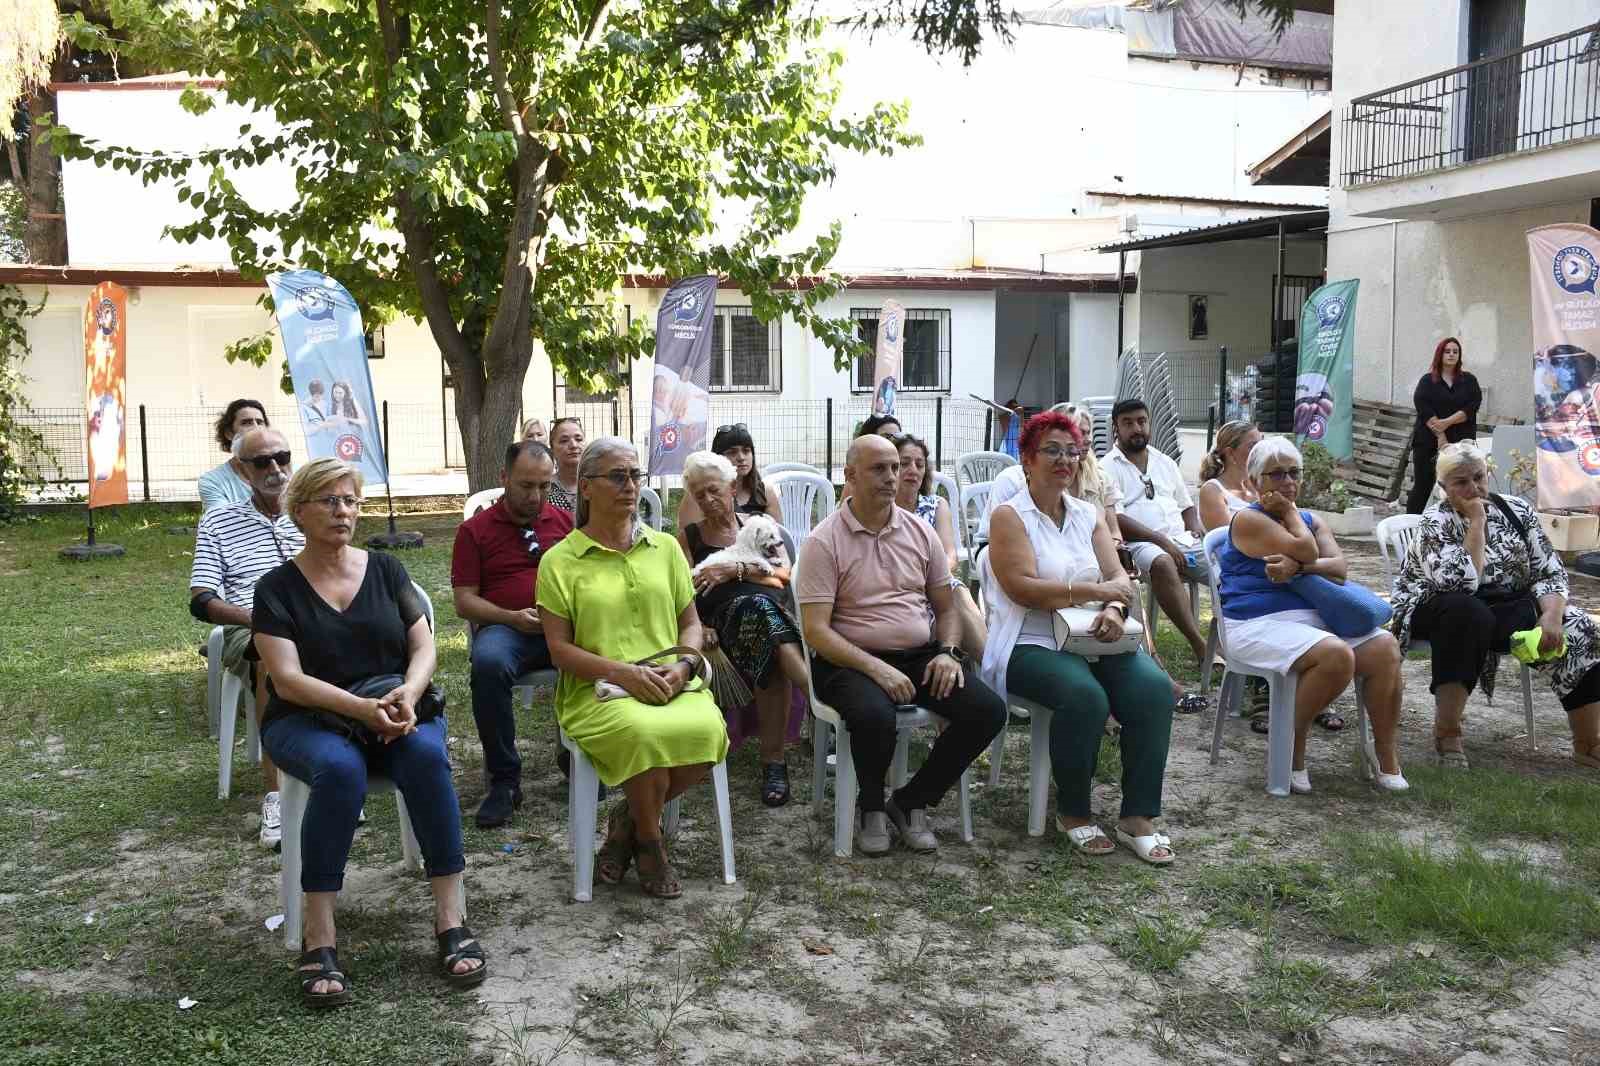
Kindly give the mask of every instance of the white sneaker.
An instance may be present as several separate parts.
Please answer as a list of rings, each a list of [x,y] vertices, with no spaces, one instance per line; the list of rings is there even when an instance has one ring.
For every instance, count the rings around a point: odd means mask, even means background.
[[[277,851],[281,844],[281,814],[279,792],[273,791],[265,794],[262,802],[259,841],[262,848]]]
[[[1312,792],[1312,788],[1308,770],[1291,770],[1291,791],[1296,794],[1308,794]]]

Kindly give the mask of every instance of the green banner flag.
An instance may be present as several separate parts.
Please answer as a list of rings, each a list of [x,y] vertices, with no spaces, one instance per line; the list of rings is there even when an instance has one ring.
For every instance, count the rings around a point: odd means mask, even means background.
[[[1298,368],[1293,425],[1299,444],[1312,441],[1322,444],[1336,459],[1351,459],[1353,452],[1353,326],[1359,280],[1345,280],[1324,285],[1310,295],[1303,308],[1300,321]]]

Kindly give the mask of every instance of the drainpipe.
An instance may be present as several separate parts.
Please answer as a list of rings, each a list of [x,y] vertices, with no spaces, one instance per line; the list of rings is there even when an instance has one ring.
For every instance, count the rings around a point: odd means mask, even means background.
[[[1398,221],[1391,221],[1390,319],[1389,332],[1390,357],[1389,362],[1389,403],[1393,404],[1395,400],[1397,290],[1398,277],[1396,272],[1397,266],[1397,243]]]
[[[1115,357],[1119,360],[1124,350],[1124,323],[1126,290],[1125,281],[1126,267],[1126,251],[1119,251],[1118,282],[1118,305],[1117,346]]]
[[[1275,360],[1281,340],[1280,327],[1283,280],[1285,267],[1285,230],[1281,215],[1277,224],[1277,266],[1274,287],[1271,330],[1273,355]]]

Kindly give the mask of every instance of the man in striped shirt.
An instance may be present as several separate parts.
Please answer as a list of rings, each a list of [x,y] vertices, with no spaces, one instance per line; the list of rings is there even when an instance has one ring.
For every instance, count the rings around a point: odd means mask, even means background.
[[[285,436],[275,429],[265,427],[248,430],[235,452],[251,486],[251,500],[217,507],[205,513],[198,526],[190,585],[190,611],[197,619],[224,627],[222,666],[248,681],[253,671],[257,715],[266,707],[265,670],[256,662],[251,643],[251,614],[256,581],[300,551],[305,539],[282,508],[291,470],[291,456]],[[263,751],[262,763],[267,792],[263,799],[260,836],[262,846],[275,850],[282,840],[276,769]]]

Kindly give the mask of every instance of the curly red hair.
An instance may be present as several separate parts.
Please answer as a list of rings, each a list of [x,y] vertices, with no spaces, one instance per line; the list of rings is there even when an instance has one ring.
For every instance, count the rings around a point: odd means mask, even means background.
[[[1077,446],[1084,447],[1084,439],[1082,431],[1073,418],[1061,412],[1047,410],[1029,419],[1024,425],[1019,442],[1019,451],[1025,459],[1031,459],[1036,455],[1040,442],[1047,434],[1057,431],[1067,432]]]
[[[1433,357],[1430,370],[1431,377],[1436,382],[1441,379],[1442,367],[1442,358],[1446,345],[1453,343],[1457,346],[1460,355],[1455,369],[1458,374],[1465,371],[1464,362],[1464,349],[1459,339],[1453,336],[1442,339],[1437,345]]]

